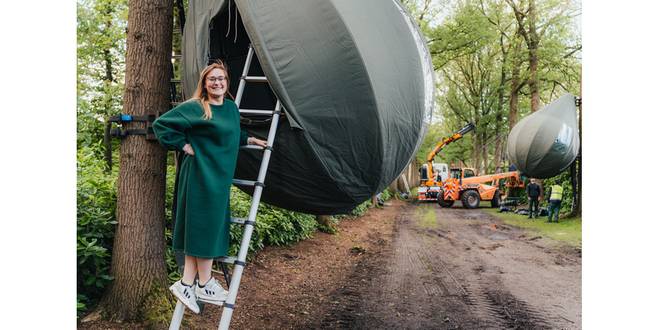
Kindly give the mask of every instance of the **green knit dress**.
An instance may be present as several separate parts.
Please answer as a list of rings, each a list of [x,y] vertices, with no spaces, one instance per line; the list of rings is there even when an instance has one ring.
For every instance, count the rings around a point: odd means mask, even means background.
[[[173,247],[175,251],[183,251],[185,255],[203,258],[214,258],[227,255],[229,243],[230,215],[229,197],[238,154],[239,146],[247,144],[247,133],[240,128],[240,118],[238,108],[234,102],[225,98],[223,105],[210,105],[213,116],[208,120],[203,119],[203,109],[199,101],[191,100],[183,103],[159,117],[153,124],[154,132],[162,145],[168,148],[181,151],[186,142],[191,144],[195,156],[184,156],[179,168],[178,185],[176,194],[177,204],[173,237]]]

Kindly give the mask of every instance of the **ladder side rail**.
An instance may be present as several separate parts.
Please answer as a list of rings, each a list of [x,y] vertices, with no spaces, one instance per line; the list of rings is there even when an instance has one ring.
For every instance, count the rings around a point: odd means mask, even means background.
[[[248,51],[244,68],[241,77],[237,91],[236,96],[235,102],[238,108],[240,109],[240,103],[241,103],[244,90],[246,84],[246,80],[244,79],[248,74],[249,69],[251,64],[254,53],[253,47],[250,44]]]
[[[221,318],[218,329],[223,330],[229,329],[230,324],[243,270],[248,251],[252,233],[255,227],[250,222],[245,227],[238,256],[238,260],[243,263],[235,265],[233,272],[228,296],[223,309]],[[255,221],[260,200],[263,189],[263,185],[257,185],[254,190],[250,211],[248,217],[249,221]],[[267,142],[268,146],[272,146],[277,128],[279,119],[279,113],[282,105],[278,99],[276,106],[276,111],[270,126]],[[266,175],[271,153],[270,149],[265,149],[258,176],[257,181],[263,183]]]
[[[185,308],[185,307],[181,301],[177,299],[177,303],[173,313],[173,315],[170,323],[169,330],[177,330],[179,329],[183,319]]]

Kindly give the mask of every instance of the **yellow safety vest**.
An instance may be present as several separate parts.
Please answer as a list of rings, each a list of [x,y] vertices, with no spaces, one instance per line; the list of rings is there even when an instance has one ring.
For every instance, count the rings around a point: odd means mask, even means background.
[[[551,191],[550,200],[561,200],[562,198],[563,189],[561,186],[557,185],[553,185],[551,188]]]

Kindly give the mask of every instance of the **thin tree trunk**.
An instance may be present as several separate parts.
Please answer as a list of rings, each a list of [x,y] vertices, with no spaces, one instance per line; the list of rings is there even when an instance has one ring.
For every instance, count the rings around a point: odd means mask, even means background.
[[[510,132],[517,122],[518,118],[518,96],[520,88],[520,68],[521,62],[519,58],[519,54],[521,47],[521,42],[519,38],[514,38],[514,48],[512,56],[513,60],[512,65],[511,88],[509,98],[509,130]]]
[[[530,76],[528,82],[531,94],[531,112],[534,112],[538,110],[540,106],[540,99],[538,73],[538,62],[537,49],[535,48],[529,50],[529,72]]]
[[[111,52],[108,45],[108,48],[103,50],[103,56],[105,64],[105,68],[104,87],[109,87],[114,80],[113,73],[113,64]],[[105,139],[109,139],[109,132],[104,133],[105,154],[106,164],[106,173],[110,173],[112,170],[112,140],[105,141]],[[108,37],[107,33],[110,33],[110,29],[112,26],[112,14],[114,10],[114,6],[107,5],[104,9],[104,14],[106,15],[104,18],[104,28],[103,32],[106,38]],[[104,111],[105,111],[104,115],[110,114],[112,106],[111,107],[111,102],[104,102],[105,107]],[[108,130],[110,126],[106,126],[106,130]]]
[[[528,83],[530,88],[531,98],[531,111],[534,112],[538,110],[540,106],[539,79],[538,78],[538,53],[539,37],[536,28],[536,9],[534,0],[529,0],[528,15],[528,25],[529,31],[528,35],[529,67],[529,78]]]
[[[481,145],[480,140],[480,135],[478,134],[474,134],[473,150],[472,155],[473,153],[473,166],[476,171],[479,171],[479,167],[481,163],[481,154],[480,149]]]
[[[580,143],[578,154],[574,163],[571,169],[571,177],[573,185],[573,207],[569,217],[575,217],[581,215],[582,185],[582,166],[581,162],[582,140],[582,101],[581,99],[578,108],[578,122],[579,130],[578,132]]]
[[[488,172],[488,146],[485,142],[487,141],[485,133],[482,136],[482,140],[484,143],[482,147],[481,150],[482,150],[483,168],[483,172],[479,172],[483,175],[487,174]]]
[[[131,135],[122,140],[120,150],[120,168],[118,185],[117,218],[118,222],[113,249],[111,274],[115,279],[100,306],[112,320],[127,320],[139,318],[145,299],[153,289],[164,287],[167,283],[164,234],[166,151],[155,141],[147,141],[144,136]],[[172,37],[172,2],[163,0],[130,0],[129,5],[124,103],[123,112],[135,115],[155,114],[169,108],[168,81],[170,74],[170,57]],[[144,123],[129,123],[127,128],[144,128]]]

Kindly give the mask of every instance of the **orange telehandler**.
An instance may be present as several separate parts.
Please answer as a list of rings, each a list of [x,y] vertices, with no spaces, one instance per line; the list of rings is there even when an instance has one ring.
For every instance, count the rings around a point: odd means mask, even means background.
[[[442,207],[451,207],[455,201],[460,200],[465,208],[472,209],[477,208],[482,200],[490,201],[492,207],[498,207],[502,199],[503,194],[500,190],[499,183],[501,179],[506,179],[505,186],[511,188],[524,188],[524,183],[518,171],[514,171],[494,174],[479,176],[475,176],[475,169],[467,168],[451,168],[448,179],[443,182],[441,192],[438,197],[438,204]]]
[[[457,140],[461,139],[463,135],[475,129],[474,124],[468,122],[468,124],[448,137],[444,138],[439,142],[436,145],[429,153],[426,160],[428,162],[422,168],[421,173],[420,185],[418,189],[419,200],[426,201],[432,201],[437,200],[441,189],[442,182],[434,174],[434,166],[433,161],[435,156],[447,145]]]

